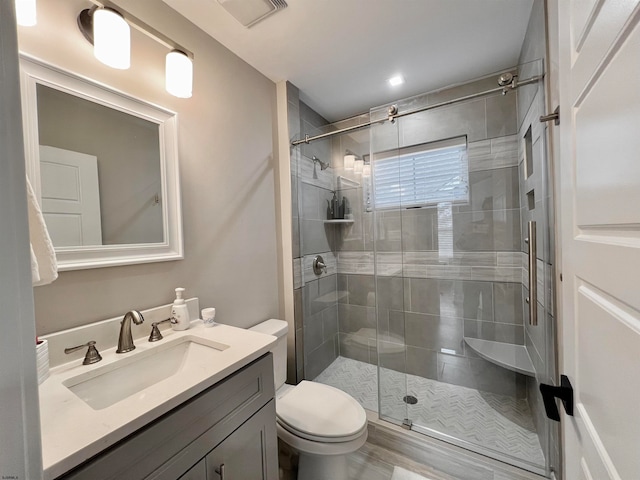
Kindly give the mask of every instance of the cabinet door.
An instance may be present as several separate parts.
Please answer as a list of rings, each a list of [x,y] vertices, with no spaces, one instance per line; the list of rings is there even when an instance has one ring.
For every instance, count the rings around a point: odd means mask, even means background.
[[[206,456],[207,480],[278,480],[277,449],[277,437],[275,421],[275,401],[272,400],[228,437]]]
[[[204,458],[196,464],[191,468],[183,475],[178,480],[207,480],[206,461]]]

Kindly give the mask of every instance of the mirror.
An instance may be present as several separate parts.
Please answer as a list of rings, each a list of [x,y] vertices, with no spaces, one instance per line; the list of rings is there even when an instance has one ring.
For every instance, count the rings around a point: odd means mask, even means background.
[[[40,203],[55,250],[60,270],[69,270],[183,259],[183,248],[178,171],[176,114],[172,112],[112,90],[102,85],[27,57],[21,56],[21,65],[25,151],[28,175]]]

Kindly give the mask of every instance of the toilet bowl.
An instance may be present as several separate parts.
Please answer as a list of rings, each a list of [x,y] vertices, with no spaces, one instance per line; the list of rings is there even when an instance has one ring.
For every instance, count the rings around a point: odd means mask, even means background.
[[[346,456],[360,448],[367,440],[367,421],[365,411],[357,401],[343,391],[327,385],[302,380],[297,386],[285,384],[286,372],[286,336],[288,328],[287,323],[281,320],[271,319],[252,327],[251,330],[276,336],[278,340],[272,350],[273,356],[276,393],[276,421],[278,437],[299,454],[298,480],[338,480],[347,478],[347,467]]]

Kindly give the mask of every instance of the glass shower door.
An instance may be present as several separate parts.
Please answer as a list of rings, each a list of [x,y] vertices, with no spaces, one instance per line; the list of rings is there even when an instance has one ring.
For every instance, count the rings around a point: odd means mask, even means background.
[[[550,453],[549,426],[540,404],[537,389],[539,382],[553,382],[553,324],[550,280],[552,276],[550,207],[543,126],[537,120],[544,107],[541,81],[505,95],[489,95],[409,115],[371,127],[372,202],[378,333],[379,406],[381,418],[404,424],[417,431],[542,474],[548,473]],[[527,220],[536,220],[538,229],[538,326],[528,323],[528,281],[523,275],[527,252]],[[400,113],[493,88],[498,76],[397,102]],[[542,74],[540,61],[512,69],[523,78]],[[387,117],[387,106],[371,110],[372,121]],[[521,357],[530,358],[524,366],[515,361]]]
[[[374,124],[370,130],[370,145],[369,168],[365,168],[365,173],[372,172],[367,176],[363,176],[364,201],[370,221],[370,234],[373,241],[373,258],[376,293],[376,301],[378,384],[378,405],[380,418],[396,424],[408,424],[408,402],[407,381],[407,352],[404,327],[405,303],[405,287],[403,273],[403,243],[402,232],[403,210],[397,207],[381,208],[373,180],[381,176],[380,167],[385,170],[385,187],[390,188],[400,188],[400,172],[396,162],[399,150],[399,131],[397,123],[386,122],[381,124]],[[372,120],[387,118],[387,105],[370,111]]]

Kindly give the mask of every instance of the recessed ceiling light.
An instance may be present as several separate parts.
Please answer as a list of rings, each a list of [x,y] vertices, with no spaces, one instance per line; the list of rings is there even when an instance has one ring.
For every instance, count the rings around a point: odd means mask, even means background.
[[[391,86],[396,86],[400,85],[404,83],[404,78],[400,75],[396,75],[396,76],[389,78],[389,80],[388,81]]]

